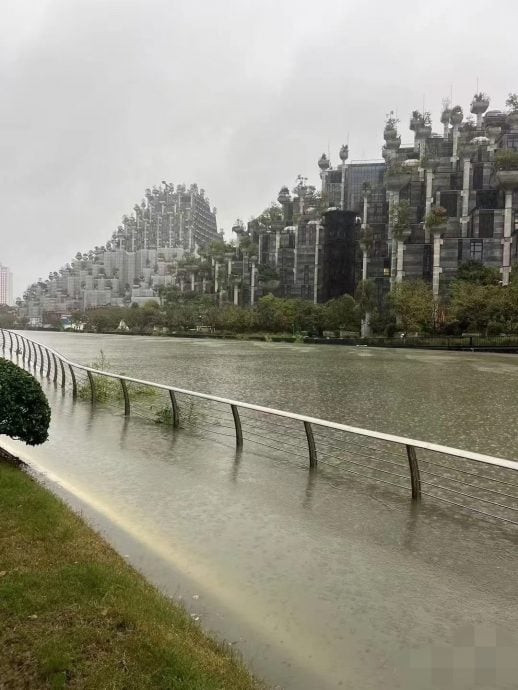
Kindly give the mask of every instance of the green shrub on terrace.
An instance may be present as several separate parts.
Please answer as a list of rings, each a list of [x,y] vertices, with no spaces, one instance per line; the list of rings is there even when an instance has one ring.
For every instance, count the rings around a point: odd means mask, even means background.
[[[495,152],[495,165],[497,170],[502,171],[509,171],[518,170],[518,151],[513,150],[509,149],[502,149]]]

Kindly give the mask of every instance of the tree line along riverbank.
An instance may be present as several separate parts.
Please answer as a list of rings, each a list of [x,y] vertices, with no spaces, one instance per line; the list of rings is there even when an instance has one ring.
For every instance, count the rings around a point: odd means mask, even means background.
[[[157,300],[138,305],[98,307],[69,315],[68,326],[99,333],[128,331],[132,333],[147,334],[158,331],[171,334],[197,332],[215,333],[247,337],[259,334],[320,337],[359,334],[361,323],[368,316],[372,335],[391,338],[398,332],[415,333],[424,336],[459,336],[463,333],[477,333],[482,336],[518,335],[518,279],[512,280],[509,286],[503,287],[497,270],[472,261],[460,266],[457,278],[437,301],[429,284],[419,280],[397,283],[390,294],[386,295],[380,308],[374,283],[370,280],[361,282],[354,296],[345,295],[319,305],[307,300],[279,297],[269,293],[252,306],[242,306],[226,303],[219,304],[213,295],[184,292],[172,287],[160,288]],[[30,323],[11,308],[0,308],[0,327],[26,327]],[[59,314],[43,314],[43,326],[61,328],[63,324]]]

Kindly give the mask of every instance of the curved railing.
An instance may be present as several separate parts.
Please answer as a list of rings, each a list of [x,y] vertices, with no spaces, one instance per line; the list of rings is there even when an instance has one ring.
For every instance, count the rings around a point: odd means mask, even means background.
[[[121,387],[125,416],[131,415],[131,402],[127,384],[149,387],[168,393],[171,413],[171,424],[176,428],[180,426],[181,411],[178,396],[183,396],[221,405],[231,413],[232,426],[222,425],[220,416],[216,425],[232,429],[237,449],[242,449],[245,440],[285,453],[300,456],[300,447],[294,443],[295,436],[302,434],[310,469],[315,470],[319,462],[340,467],[351,474],[401,488],[406,486],[393,478],[404,479],[414,501],[418,500],[424,495],[491,517],[518,525],[518,462],[511,460],[382,432],[362,428],[154,382],[105,371],[71,361],[52,348],[11,330],[0,329],[3,349],[22,357],[22,361],[64,388],[67,382],[66,375],[67,369],[73,396],[77,398],[78,388],[76,372],[85,372],[88,379],[91,404],[96,403],[96,376],[118,381]],[[477,503],[493,507],[492,513],[479,509]],[[243,413],[254,413],[255,417],[246,417],[245,434],[243,428]],[[273,436],[281,447],[270,445]],[[406,465],[406,476],[400,473]],[[460,497],[468,500],[459,504]],[[468,487],[471,494],[461,490]],[[260,423],[267,420],[266,426]]]

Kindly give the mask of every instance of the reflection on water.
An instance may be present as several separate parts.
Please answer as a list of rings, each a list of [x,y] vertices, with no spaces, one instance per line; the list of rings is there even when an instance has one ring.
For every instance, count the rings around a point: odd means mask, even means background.
[[[204,340],[35,332],[34,337],[82,363],[89,363],[103,350],[114,369],[137,377],[311,415],[341,422],[511,458],[518,458],[518,436],[509,418],[518,398],[518,357],[505,355],[396,350],[373,348],[229,341],[219,342]]]

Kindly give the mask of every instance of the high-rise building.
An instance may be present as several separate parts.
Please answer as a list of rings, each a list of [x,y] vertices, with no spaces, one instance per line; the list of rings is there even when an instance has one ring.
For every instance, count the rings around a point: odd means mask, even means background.
[[[12,284],[13,278],[12,274],[8,267],[4,266],[0,263],[0,305],[6,305],[11,306],[13,302],[13,288]]]

